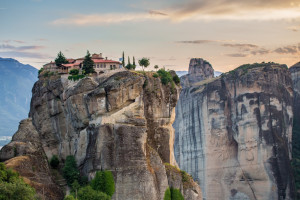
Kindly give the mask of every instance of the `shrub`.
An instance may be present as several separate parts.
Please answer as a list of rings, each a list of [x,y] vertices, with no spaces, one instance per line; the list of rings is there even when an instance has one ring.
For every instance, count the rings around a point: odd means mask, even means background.
[[[173,77],[173,81],[176,82],[174,83],[178,85],[180,83],[180,79],[177,74]]]
[[[43,73],[44,68],[40,68],[42,69],[39,69],[38,73],[39,75],[42,71]]]
[[[65,196],[64,200],[75,200],[75,199],[72,195],[69,195]]]
[[[99,191],[93,190],[91,186],[87,186],[80,188],[78,192],[78,199],[81,200],[110,200],[111,198],[107,195],[104,193]]]
[[[76,81],[81,79],[85,77],[85,75],[81,74],[77,75],[72,75],[68,77],[68,80],[71,80]]]
[[[153,76],[155,78],[159,77],[160,76],[156,73],[154,73]]]
[[[103,192],[108,195],[111,196],[114,194],[115,190],[114,180],[112,172],[107,170],[105,171],[97,171],[96,174],[95,178],[91,181],[91,186],[94,190]]]
[[[157,71],[158,75],[162,78],[161,79],[162,84],[166,85],[170,82],[172,82],[173,78],[171,74],[167,71],[164,69],[160,69]]]
[[[22,178],[19,177],[18,173],[15,172],[10,169],[7,169],[4,163],[0,163],[0,199],[3,200],[18,200],[20,199],[25,200],[29,200],[36,199],[36,194],[34,188],[31,187],[24,182]]]
[[[63,169],[63,175],[66,180],[68,185],[71,186],[72,183],[76,180],[80,180],[80,174],[78,168],[77,170],[77,166],[76,162],[75,157],[70,155],[71,156],[67,156],[65,163],[65,165]]]
[[[180,171],[181,173],[183,183],[184,182],[188,182],[190,179],[190,178],[189,174],[182,170]]]
[[[50,76],[50,72],[48,71],[46,71],[43,73],[43,77],[49,77]]]
[[[130,64],[128,64],[124,67],[129,70],[135,70],[136,66],[132,64],[128,63]]]
[[[164,200],[171,200],[171,193],[170,188],[166,188],[168,189],[166,190],[164,196]]]
[[[59,165],[59,160],[57,156],[55,155],[53,155],[50,161],[50,164],[53,169],[57,169]]]
[[[148,84],[148,81],[147,79],[144,81],[143,88],[146,88]]]
[[[174,200],[184,200],[184,198],[179,189],[177,189],[171,188],[171,199]]]
[[[79,74],[79,70],[77,69],[74,69],[70,70],[69,74],[74,75],[78,75]]]

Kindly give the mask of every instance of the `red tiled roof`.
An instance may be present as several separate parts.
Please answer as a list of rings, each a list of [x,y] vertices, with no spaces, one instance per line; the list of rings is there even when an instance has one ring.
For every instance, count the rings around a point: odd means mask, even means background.
[[[75,59],[69,58],[71,59],[67,59],[69,63],[72,63],[77,60]]]
[[[120,64],[120,62],[111,60],[97,59],[91,59],[95,62],[93,63],[115,63]]]
[[[72,67],[76,65],[72,63],[71,63],[69,64],[61,64],[65,67]]]

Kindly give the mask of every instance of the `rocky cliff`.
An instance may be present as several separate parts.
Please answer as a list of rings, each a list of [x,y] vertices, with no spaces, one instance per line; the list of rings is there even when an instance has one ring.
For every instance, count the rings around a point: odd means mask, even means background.
[[[209,62],[203,59],[199,58],[192,58],[190,61],[188,74],[183,76],[180,78],[181,82],[181,85],[183,88],[192,86],[193,84],[205,79],[212,78],[214,77],[214,70]]]
[[[179,86],[161,85],[160,78],[153,78],[151,72],[147,75],[126,71],[120,71],[98,76],[85,78],[77,82],[70,81],[65,77],[53,76],[49,78],[40,77],[33,87],[33,96],[31,102],[30,116],[32,120],[32,124],[28,122],[29,129],[36,129],[39,145],[48,159],[57,154],[62,161],[69,155],[74,155],[82,175],[87,175],[91,180],[97,170],[110,170],[114,175],[116,190],[112,198],[121,200],[132,199],[163,199],[165,191],[169,187],[179,188],[184,195],[186,199],[197,200],[203,199],[199,186],[190,179],[175,178],[165,163],[176,166],[173,149],[174,135],[172,124],[175,118],[175,107],[179,94]],[[12,143],[1,150],[1,159],[8,159],[14,150],[9,147]]]
[[[173,125],[175,129],[175,143],[174,147],[176,159],[180,168],[191,174],[200,185],[203,193],[203,198],[207,200],[228,199],[294,199],[294,189],[290,163],[293,116],[293,93],[291,76],[286,66],[272,63],[261,63],[263,64],[244,65],[219,77],[211,79],[213,73],[205,74],[198,81],[192,80],[192,83],[183,83],[189,86],[182,89],[176,109],[176,118]],[[199,71],[211,66],[199,64]],[[212,72],[212,68],[206,71]]]
[[[293,146],[292,153],[293,160],[292,164],[294,172],[295,183],[297,192],[297,199],[300,199],[300,62],[297,63],[288,69],[290,70],[293,83],[294,95],[294,106],[293,111],[294,115],[293,130],[293,137],[292,142]]]

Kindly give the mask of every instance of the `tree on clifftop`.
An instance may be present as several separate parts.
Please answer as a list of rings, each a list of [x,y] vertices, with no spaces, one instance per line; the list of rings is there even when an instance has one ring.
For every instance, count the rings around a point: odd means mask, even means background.
[[[122,64],[124,68],[125,66],[125,60],[124,56],[124,52],[123,50],[122,59]]]
[[[143,70],[144,72],[144,68],[148,67],[150,64],[149,60],[150,59],[146,58],[143,57],[142,59],[138,61],[140,66],[141,66]]]
[[[65,57],[61,51],[60,51],[57,56],[55,60],[56,65],[67,64],[68,62],[68,61]]]
[[[91,56],[88,50],[87,53],[83,62],[83,66],[82,69],[84,74],[88,74],[93,73],[95,72],[94,67],[93,69],[94,61],[93,61]]]

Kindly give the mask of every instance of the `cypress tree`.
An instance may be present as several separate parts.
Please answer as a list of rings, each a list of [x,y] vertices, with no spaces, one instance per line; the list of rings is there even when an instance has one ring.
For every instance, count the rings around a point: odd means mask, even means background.
[[[122,59],[122,64],[124,68],[125,66],[125,61],[124,52],[123,50]]]
[[[135,61],[135,57],[133,55],[133,65],[136,66]]]
[[[128,65],[131,65],[130,61],[130,57],[128,55]]]

